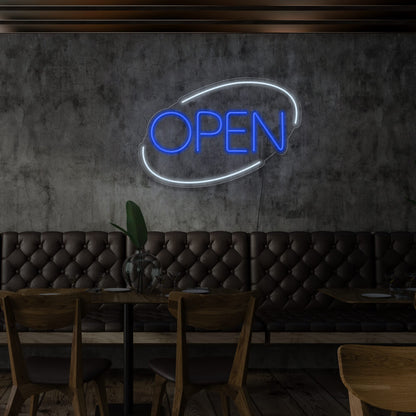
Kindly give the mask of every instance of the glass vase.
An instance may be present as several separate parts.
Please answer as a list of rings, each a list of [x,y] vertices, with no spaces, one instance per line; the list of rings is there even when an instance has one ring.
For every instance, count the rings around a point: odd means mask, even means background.
[[[127,288],[136,290],[139,293],[151,293],[158,284],[158,279],[160,275],[160,264],[157,258],[145,250],[136,250],[135,253],[126,259],[123,264],[123,275]]]

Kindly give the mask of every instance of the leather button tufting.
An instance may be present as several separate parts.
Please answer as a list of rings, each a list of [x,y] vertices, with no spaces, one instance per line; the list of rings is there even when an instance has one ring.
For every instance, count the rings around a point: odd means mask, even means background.
[[[18,245],[17,243],[16,248],[19,249],[20,247],[19,243]]]

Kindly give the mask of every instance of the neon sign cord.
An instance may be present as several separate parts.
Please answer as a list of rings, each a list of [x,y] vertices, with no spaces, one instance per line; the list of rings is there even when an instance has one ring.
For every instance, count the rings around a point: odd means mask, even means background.
[[[260,184],[260,189],[258,203],[257,211],[256,226],[256,231],[259,231],[260,219],[260,215],[262,204],[263,199],[264,179],[264,172],[262,169],[260,172],[260,179],[261,177]],[[268,156],[268,157],[264,159],[264,164],[272,157],[278,152],[273,152],[273,153]],[[288,142],[290,138],[294,131],[294,129],[292,129],[287,138]]]
[[[259,231],[260,213],[261,208],[262,204],[263,197],[264,177],[264,171],[262,170],[258,173],[260,173],[261,180],[260,181],[260,190],[259,194],[257,211],[256,226],[256,231]]]

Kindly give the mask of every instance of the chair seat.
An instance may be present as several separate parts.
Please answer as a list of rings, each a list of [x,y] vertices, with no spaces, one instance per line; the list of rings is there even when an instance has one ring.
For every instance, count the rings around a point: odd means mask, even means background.
[[[68,384],[70,368],[70,359],[58,357],[29,357],[26,361],[29,379],[32,383],[41,384]],[[91,358],[82,360],[83,379],[84,383],[90,381],[96,378],[111,366],[111,361],[103,358]]]
[[[190,358],[188,361],[189,375],[189,382],[192,384],[202,385],[219,384],[223,384],[227,383],[232,366],[233,358],[231,357],[202,357],[200,358]],[[176,363],[175,358],[158,358],[150,360],[149,365],[152,370],[166,379],[173,382],[175,381],[175,377]]]

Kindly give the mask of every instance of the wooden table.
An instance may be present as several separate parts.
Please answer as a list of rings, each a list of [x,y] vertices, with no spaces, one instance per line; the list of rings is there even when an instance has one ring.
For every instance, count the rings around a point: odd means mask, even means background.
[[[344,303],[357,304],[366,304],[370,303],[379,304],[414,304],[415,292],[409,291],[408,297],[402,296],[398,297],[391,294],[388,289],[362,288],[322,288],[318,291]],[[387,294],[392,295],[391,297],[373,297],[375,298],[362,296],[367,293]]]
[[[134,360],[133,327],[134,320],[133,315],[133,308],[134,304],[159,304],[168,302],[167,296],[160,294],[140,294],[133,290],[127,291],[109,291],[98,289],[47,289],[23,289],[18,291],[18,293],[25,294],[39,294],[53,291],[60,293],[81,293],[86,300],[91,303],[104,303],[123,304],[124,326],[124,339],[123,343],[124,355],[123,359],[124,375],[124,389],[123,404],[114,406],[110,405],[110,413],[116,415],[131,416],[136,414],[133,405],[133,382]]]

